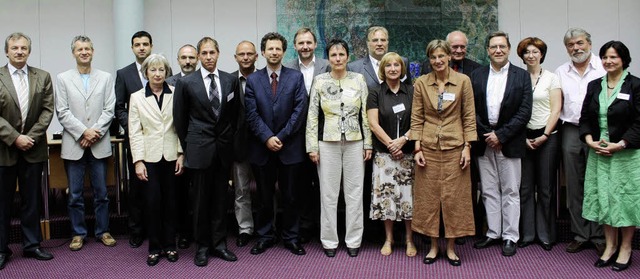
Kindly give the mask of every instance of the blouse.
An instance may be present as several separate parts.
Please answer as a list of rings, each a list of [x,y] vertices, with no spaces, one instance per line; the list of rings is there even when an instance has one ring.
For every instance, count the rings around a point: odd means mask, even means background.
[[[367,110],[374,109],[378,109],[378,121],[380,126],[389,137],[393,139],[398,138],[406,134],[410,130],[411,112],[413,93],[413,86],[401,83],[399,90],[396,94],[390,90],[386,82],[383,82],[379,88],[371,91],[367,100]],[[376,151],[388,153],[388,149],[385,144],[381,142],[375,135],[373,138],[373,146]],[[404,153],[411,153],[414,148],[412,144],[406,143],[402,149]]]

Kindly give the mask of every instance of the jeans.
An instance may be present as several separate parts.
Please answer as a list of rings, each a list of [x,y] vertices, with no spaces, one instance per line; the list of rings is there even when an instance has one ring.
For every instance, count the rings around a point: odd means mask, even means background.
[[[86,149],[83,157],[78,160],[65,160],[64,162],[68,180],[69,192],[68,208],[72,229],[72,235],[85,237],[87,234],[87,228],[84,216],[84,199],[83,195],[85,171],[88,169],[90,173],[90,181],[93,189],[95,220],[95,236],[99,237],[104,233],[109,231],[109,211],[108,209],[109,203],[106,186],[107,158],[98,159],[93,156],[90,149]]]

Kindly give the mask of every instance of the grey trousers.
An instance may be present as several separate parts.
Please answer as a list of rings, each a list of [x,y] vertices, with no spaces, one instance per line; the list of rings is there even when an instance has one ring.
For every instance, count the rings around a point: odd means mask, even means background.
[[[239,229],[239,233],[253,234],[254,227],[254,223],[252,215],[250,182],[253,177],[250,164],[247,160],[243,162],[234,162],[233,166],[233,170],[235,194],[235,199],[234,204],[235,214]]]

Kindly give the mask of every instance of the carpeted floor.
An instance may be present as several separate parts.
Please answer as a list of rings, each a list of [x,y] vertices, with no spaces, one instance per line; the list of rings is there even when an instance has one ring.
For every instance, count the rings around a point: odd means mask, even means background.
[[[364,242],[359,256],[355,258],[348,257],[345,247],[341,246],[335,258],[326,258],[318,241],[305,245],[308,255],[302,256],[293,255],[280,244],[260,255],[251,255],[249,252],[254,242],[242,248],[235,247],[235,239],[228,239],[229,247],[240,259],[232,264],[212,257],[207,267],[198,267],[193,264],[194,247],[179,251],[181,259],[173,264],[163,258],[157,266],[151,267],[146,266],[146,242],[142,247],[135,249],[129,247],[125,236],[117,237],[118,245],[112,248],[104,246],[88,237],[84,249],[72,253],[68,248],[68,240],[58,239],[43,242],[43,246],[56,256],[53,260],[45,262],[22,258],[20,244],[10,244],[14,254],[5,269],[0,272],[0,278],[269,278],[601,278],[640,278],[640,260],[636,252],[632,266],[624,272],[617,273],[608,268],[597,269],[592,265],[596,259],[595,250],[588,250],[575,254],[565,253],[566,242],[556,245],[552,251],[548,252],[536,245],[518,249],[515,256],[507,258],[501,255],[499,246],[491,247],[484,250],[473,250],[471,240],[462,246],[458,246],[458,253],[462,260],[462,266],[456,267],[450,266],[445,258],[440,258],[434,265],[426,265],[421,262],[427,247],[420,244],[418,257],[409,258],[404,255],[404,247],[396,246],[393,255],[386,257],[380,256],[379,246]]]

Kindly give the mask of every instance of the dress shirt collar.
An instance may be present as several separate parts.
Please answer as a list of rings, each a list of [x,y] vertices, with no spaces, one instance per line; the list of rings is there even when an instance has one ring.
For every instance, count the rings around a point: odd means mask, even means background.
[[[245,79],[249,77],[247,76],[248,77],[243,76],[242,72],[239,68],[238,70],[238,78],[245,78]],[[255,67],[253,72],[256,72],[257,70]]]
[[[166,81],[164,82],[163,83],[163,94],[171,94],[172,92],[169,86]],[[150,87],[150,85],[148,82],[147,85],[145,87],[145,97],[149,97],[154,95]]]
[[[447,81],[445,85],[454,85],[461,84],[462,82],[462,77],[459,75],[463,75],[459,72],[455,72],[452,68],[449,68],[449,75]],[[433,71],[426,75],[427,83],[427,85],[436,86],[437,86],[437,81],[436,72]]]
[[[203,80],[204,80],[208,78],[209,74],[213,73],[215,77],[219,78],[219,73],[217,68],[212,72],[210,72],[206,69],[205,68],[201,68],[201,73]]]
[[[309,68],[313,68],[315,64],[315,55],[314,55],[311,61],[308,66],[304,65],[303,63],[299,58],[298,60],[298,64],[300,69]]]
[[[399,94],[403,94],[408,95],[409,93],[408,85],[402,82],[398,82],[401,84],[397,93],[395,93],[392,91],[391,90],[386,82],[386,81],[381,84],[382,92],[388,94],[394,94],[392,95]]]
[[[600,60],[599,57],[598,57],[592,53],[591,54],[587,71],[586,69],[584,74],[585,74],[590,71],[598,69],[598,65],[602,65]],[[578,73],[578,71],[575,66],[573,62],[571,62],[570,64],[569,62],[569,66],[567,69],[569,72],[574,71],[577,73]]]
[[[19,70],[18,68],[14,67],[11,63],[7,63],[7,65],[9,72],[11,75],[16,74],[16,71]],[[21,68],[24,72],[25,73],[25,77],[28,77],[28,67],[26,63],[25,66],[22,68]]]
[[[490,71],[494,74],[502,74],[508,71],[510,64],[510,62],[507,62],[506,65],[499,69],[501,70],[498,71],[497,72],[491,64],[489,65],[490,69]]]
[[[281,76],[282,65],[279,65],[278,69],[277,69],[274,71],[270,68],[271,67],[266,66],[268,76],[271,82],[271,75],[273,72],[275,72],[277,76],[277,78],[278,82]]]

